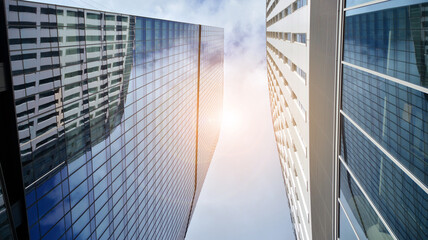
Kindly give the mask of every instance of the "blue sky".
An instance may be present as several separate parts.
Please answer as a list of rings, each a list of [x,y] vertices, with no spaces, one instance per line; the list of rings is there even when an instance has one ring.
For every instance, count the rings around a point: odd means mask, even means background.
[[[224,115],[229,117],[229,121],[224,121],[218,145],[197,204],[189,229],[186,240],[233,239],[266,239],[270,240],[294,238],[278,156],[274,138],[269,105],[265,56],[265,0],[147,0],[141,1],[127,0],[48,0],[42,2],[116,12],[179,21],[222,27],[225,29],[225,64]]]

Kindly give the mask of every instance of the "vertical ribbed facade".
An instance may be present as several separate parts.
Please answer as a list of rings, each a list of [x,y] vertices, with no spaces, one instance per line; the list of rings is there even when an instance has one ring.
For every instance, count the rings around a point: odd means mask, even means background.
[[[342,39],[339,43],[342,49],[340,83],[340,123],[338,135],[340,142],[338,161],[339,178],[338,201],[339,220],[338,229],[340,239],[428,239],[428,104],[427,57],[428,5],[427,1],[389,1],[376,4],[361,0],[344,2],[343,16]]]
[[[309,24],[309,8],[307,0],[268,0],[266,4],[267,69],[271,108],[274,131],[287,194],[289,202],[292,221],[294,225],[295,234],[298,239],[312,239],[311,227],[309,169],[310,155],[308,146],[309,140],[309,88],[310,84],[309,77],[309,49],[310,45]]]
[[[195,205],[218,139],[223,95],[223,29],[190,24],[135,16],[22,1],[5,0],[4,4],[7,23],[11,81],[18,134],[19,153],[22,169],[25,208],[21,224],[27,225],[30,239],[183,239],[190,219],[189,215]],[[0,200],[0,217],[3,208]]]

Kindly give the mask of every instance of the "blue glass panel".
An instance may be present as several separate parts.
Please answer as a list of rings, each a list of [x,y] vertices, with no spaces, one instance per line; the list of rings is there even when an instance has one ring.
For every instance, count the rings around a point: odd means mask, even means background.
[[[73,237],[76,238],[79,233],[86,227],[89,221],[89,211],[86,211],[77,221],[73,223]]]
[[[93,169],[97,169],[107,160],[106,149],[104,149],[104,150],[100,152],[97,156],[94,157],[92,161],[93,165]]]
[[[64,213],[63,204],[61,203],[54,208],[50,211],[42,218],[41,218],[39,222],[40,224],[40,231],[41,235],[43,235],[47,233],[64,215]],[[61,227],[57,226],[56,225],[57,229]],[[63,229],[64,229],[64,227],[60,228]]]
[[[73,191],[70,194],[70,200],[71,206],[75,206],[80,199],[88,193],[88,188],[87,183],[85,180],[82,184]]]
[[[66,165],[68,165],[69,173],[72,173],[78,169],[84,164],[86,163],[86,155],[84,154],[82,155],[76,159],[72,161],[71,161]]]
[[[25,197],[26,199],[26,203],[29,207],[30,206],[36,201],[36,197],[35,190],[31,190],[31,191],[27,193]]]
[[[67,213],[64,218],[65,224],[66,229],[70,228],[72,223],[71,214],[69,213]]]
[[[73,207],[72,212],[71,210],[73,222],[77,220],[84,211],[86,211],[89,206],[88,198],[87,194],[80,202]]]
[[[30,233],[30,239],[32,240],[36,240],[40,239],[39,224],[38,224],[34,225],[34,226],[30,228],[29,235]]]
[[[107,216],[105,219],[100,222],[98,222],[98,217],[97,219],[97,223],[98,225],[96,231],[98,238],[102,237],[101,236],[105,231],[109,225],[109,219]]]
[[[105,177],[98,183],[99,184],[95,186],[94,191],[94,195],[96,199],[98,195],[99,197],[105,189],[107,189],[108,186],[107,179],[108,181],[107,177]]]
[[[97,145],[92,146],[92,154],[95,155],[96,155],[102,150],[106,147],[105,141],[102,141],[96,144]]]
[[[101,179],[107,175],[107,168],[106,164],[105,164],[101,166],[98,170],[93,173],[94,184],[97,185],[100,180],[101,182]]]
[[[194,134],[196,95],[199,26],[109,13],[95,12],[59,6],[50,6],[50,10],[44,10],[40,4],[19,1],[19,5],[32,4],[32,16],[24,19],[38,19],[41,24],[52,23],[51,31],[40,29],[47,34],[59,35],[47,43],[35,36],[30,44],[23,44],[35,54],[35,66],[24,70],[33,73],[25,75],[25,81],[35,82],[31,88],[23,89],[29,102],[22,104],[24,99],[17,94],[16,105],[19,127],[24,128],[22,144],[34,139],[22,157],[25,186],[32,185],[26,192],[27,211],[29,219],[31,238],[59,239],[90,238],[108,239],[113,237],[139,239],[150,237],[156,239],[178,235],[188,221],[188,213],[182,214],[182,204],[159,204],[159,199],[172,199],[176,202],[190,204],[193,198],[194,178],[189,178],[195,171],[188,163],[193,161],[195,149]],[[223,30],[206,28],[204,49],[201,53],[201,67],[206,66],[208,76],[222,76]],[[165,216],[163,224],[154,223],[155,216]],[[222,77],[218,79],[209,79],[222,89]],[[175,126],[191,132],[172,131]],[[15,77],[12,82],[20,84],[21,79]],[[50,172],[62,162],[65,166]],[[307,1],[297,1],[298,6],[305,5]],[[35,35],[23,28],[25,35]],[[49,71],[38,71],[42,68],[49,67]],[[136,39],[136,43],[123,41]],[[170,149],[163,145],[174,144]],[[128,169],[122,174],[122,166]],[[57,21],[61,28],[55,29]],[[169,174],[164,179],[161,173]],[[139,166],[138,174],[133,172]],[[186,171],[179,171],[184,165]],[[184,186],[186,190],[176,191]],[[23,67],[31,64],[28,60]],[[42,66],[37,66],[42,62],[47,62]],[[138,145],[138,153],[133,149]],[[117,228],[115,233],[113,218]],[[44,106],[49,99],[50,105]],[[138,80],[133,79],[139,74]],[[129,119],[126,123],[124,117]]]
[[[76,239],[83,240],[87,240],[90,236],[90,225],[87,225],[78,236]]]
[[[61,178],[60,171],[53,176],[48,179],[36,189],[37,193],[37,197],[39,198],[41,197],[54,188],[58,184],[61,182]]]
[[[346,12],[344,36],[344,61],[376,71],[415,84],[428,87],[428,76],[426,72],[425,50],[426,46],[426,42],[422,37],[424,32],[428,30],[428,26],[424,21],[423,14],[424,10],[428,3],[415,4],[422,1],[412,2],[414,5],[397,7],[396,1],[387,1],[389,2],[374,5],[370,8],[358,9]],[[406,5],[410,4],[407,0]]]
[[[357,229],[358,237],[362,240],[392,240],[392,237],[368,201],[346,169],[341,163],[340,165],[340,199],[350,218],[353,225]],[[340,238],[344,240],[349,238]]]
[[[69,193],[69,184],[68,177],[62,184],[63,197],[66,197]]]
[[[72,230],[73,229],[69,229],[66,233],[67,240],[68,239],[73,239]]]
[[[409,170],[428,186],[428,155],[426,144],[428,141],[428,109],[428,94],[412,89],[377,76],[372,75],[345,65],[343,68],[343,83],[342,106],[345,113],[350,117],[390,153],[395,157]]]
[[[83,166],[69,177],[70,190],[73,191],[78,185],[84,181],[87,177],[86,167],[84,166]]]
[[[37,209],[37,205],[33,205],[32,207],[27,209],[28,225],[31,226],[36,222],[38,218]]]
[[[342,117],[341,135],[341,156],[353,172],[360,183],[395,234],[400,239],[428,239],[427,217],[428,211],[428,195],[396,165],[372,143],[351,123],[347,119]],[[344,183],[342,179],[340,183]]]
[[[61,185],[59,185],[50,192],[39,200],[37,206],[38,204],[38,208],[39,218],[46,214],[48,211],[58,203],[61,201],[62,197]]]
[[[143,20],[146,20],[142,17],[136,17],[136,23],[135,28],[137,29],[141,29],[145,28],[145,21]],[[142,31],[138,31],[138,30],[135,32],[140,32]]]
[[[62,218],[61,221],[60,221],[46,234],[42,239],[50,240],[51,239],[59,239],[59,237],[63,235],[65,231],[64,221]]]
[[[369,2],[374,1],[372,0],[346,0],[346,6],[344,7],[350,7],[358,5]]]
[[[106,216],[104,215],[108,213],[107,212],[101,213],[99,213],[98,212],[103,208],[101,207],[108,206],[104,204],[106,203],[108,199],[108,195],[106,190],[96,201],[95,199],[95,212],[97,212],[98,214],[105,214],[102,216]]]
[[[356,236],[354,231],[351,226],[351,225],[346,216],[342,208],[342,207],[339,206],[339,237],[340,239],[351,240],[358,240],[357,236]]]

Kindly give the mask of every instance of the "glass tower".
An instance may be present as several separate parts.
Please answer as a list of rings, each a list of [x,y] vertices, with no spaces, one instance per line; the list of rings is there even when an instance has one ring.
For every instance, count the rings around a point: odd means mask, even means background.
[[[21,1],[6,0],[1,3],[4,12],[2,28],[5,43],[3,55],[9,60],[4,61],[4,95],[9,94],[9,101],[15,112],[15,124],[7,127],[16,130],[11,140],[18,148],[17,157],[9,160],[19,163],[15,169],[4,167],[11,163],[1,162],[0,169],[17,173],[1,179],[0,198],[0,238],[63,239],[183,239],[217,143],[220,125],[223,91],[223,29],[198,25],[113,13]],[[2,192],[10,192],[17,200],[7,197],[2,201]],[[21,193],[11,192],[14,187],[22,188]]]
[[[428,239],[428,74],[427,69],[428,5],[427,1],[411,1],[395,0],[378,3],[364,0],[348,1],[344,4],[342,38],[340,45],[343,49],[340,65],[340,90],[339,113],[340,121],[338,137],[340,141],[340,149],[338,154],[339,186],[338,193],[339,239]]]

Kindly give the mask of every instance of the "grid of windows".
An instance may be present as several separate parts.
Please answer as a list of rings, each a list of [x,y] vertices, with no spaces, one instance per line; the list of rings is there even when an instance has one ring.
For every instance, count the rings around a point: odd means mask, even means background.
[[[280,51],[274,46],[271,43],[267,42],[267,47],[271,50],[286,64],[290,67],[292,71],[294,71],[305,81],[303,81],[306,86],[307,83],[307,79],[306,72],[304,72],[301,68],[296,65]]]
[[[308,214],[303,197],[303,190],[308,191],[308,184],[303,170],[300,156],[304,157],[307,151],[300,132],[297,127],[293,116],[291,113],[289,104],[295,103],[297,108],[297,103],[295,95],[285,79],[280,72],[277,65],[268,50],[267,55],[268,82],[270,97],[271,111],[275,136],[280,159],[281,167],[284,175],[284,179],[288,182],[286,190],[290,205],[290,213],[292,221],[295,225],[295,235],[304,240],[303,236],[307,236],[307,230],[299,223],[303,223],[300,219],[308,220]],[[285,85],[285,89],[280,86]],[[294,143],[298,141],[299,143]]]
[[[362,71],[344,65],[343,72],[343,88],[342,107],[345,113],[347,114],[391,154],[398,159],[401,163],[426,184],[428,185],[428,159],[426,155],[425,143],[428,138],[428,132],[424,122],[428,117],[428,102],[424,93],[398,84]]]
[[[277,32],[267,31],[266,33],[267,37],[272,38],[278,39],[286,41],[298,42],[301,43],[306,44],[306,33],[299,33],[281,32]]]
[[[428,236],[426,222],[425,220],[428,213],[428,198],[426,193],[408,176],[379,149],[371,142],[347,119],[342,119],[343,125],[341,143],[341,156],[354,174],[356,179],[361,185],[392,229],[399,239],[424,239]]]
[[[339,203],[343,211],[340,215],[341,220],[346,213],[349,221],[344,223],[340,222],[339,230],[347,227],[341,224],[350,224],[355,232],[348,229],[347,233],[356,235],[361,239],[427,239],[428,235],[426,218],[428,211],[427,174],[428,170],[427,151],[428,133],[427,129],[428,107],[425,52],[427,48],[425,39],[428,25],[425,20],[428,10],[427,3],[413,4],[402,1],[389,1],[372,5],[345,10],[342,73],[341,84],[342,88],[340,130],[340,190]],[[347,1],[347,7],[355,6],[368,1]]]
[[[428,25],[424,16],[428,3],[414,5],[387,9],[379,11],[373,11],[362,14],[358,14],[360,9],[351,10],[346,12],[345,28],[344,33],[344,55],[343,60],[347,62],[421,86],[428,87],[428,77],[425,66],[425,54],[427,47],[425,38]]]
[[[292,3],[283,10],[266,22],[266,27],[268,27],[272,25],[291,14],[302,7],[306,6],[308,3],[308,1],[306,0],[296,0],[296,1]],[[275,3],[273,3],[271,7],[267,12],[266,16],[268,17],[273,10],[275,8],[276,4],[279,0],[276,0]]]
[[[304,107],[299,100],[291,87],[288,83],[288,82],[283,75],[278,79],[281,80],[285,87],[285,89],[288,93],[291,99],[293,99],[296,104],[299,108],[299,111],[301,111],[304,119],[305,119],[306,122],[306,111]],[[279,69],[275,62],[273,61],[272,57],[268,51],[267,55],[269,60],[271,60],[271,63],[273,67],[273,69],[279,72]],[[282,92],[281,90],[281,94],[282,96]]]
[[[200,94],[199,101],[198,146],[197,186],[195,197],[197,200],[215,149],[213,147],[217,143],[219,135],[219,127],[221,120],[218,116],[221,116],[222,106],[222,102],[218,100],[223,94],[223,65],[224,59],[223,38],[223,30],[218,28],[203,26],[201,28],[200,80],[199,92]]]
[[[199,56],[200,27],[197,25],[29,2],[8,0],[6,3],[13,84],[25,188],[28,223],[31,239],[87,238],[168,239],[183,238],[187,226],[195,192],[195,185],[201,186],[217,143],[220,122],[208,122],[221,115],[223,90],[223,30],[218,28],[202,27],[201,60]],[[196,127],[200,124],[199,140],[208,151],[200,151],[202,162],[195,179]],[[199,124],[197,120],[197,101],[200,100]],[[199,64],[201,73],[199,78],[198,69]]]
[[[350,221],[348,217],[346,214],[343,209],[342,204],[339,204],[342,206],[339,206],[339,223],[340,227],[339,232],[339,238],[341,239],[358,240],[358,238],[357,238],[354,230],[352,225],[350,223],[351,219]]]
[[[385,226],[370,204],[367,199],[342,163],[340,166],[340,185],[341,213],[340,218],[344,219],[343,213],[347,212],[349,219],[344,221],[345,224],[352,224],[356,232],[347,230],[346,235],[348,238],[343,239],[352,239],[353,236],[356,240],[355,232],[357,233],[358,239],[370,239],[391,240],[393,239],[391,235],[387,230]],[[341,220],[340,231],[340,236],[345,235],[343,223]]]

